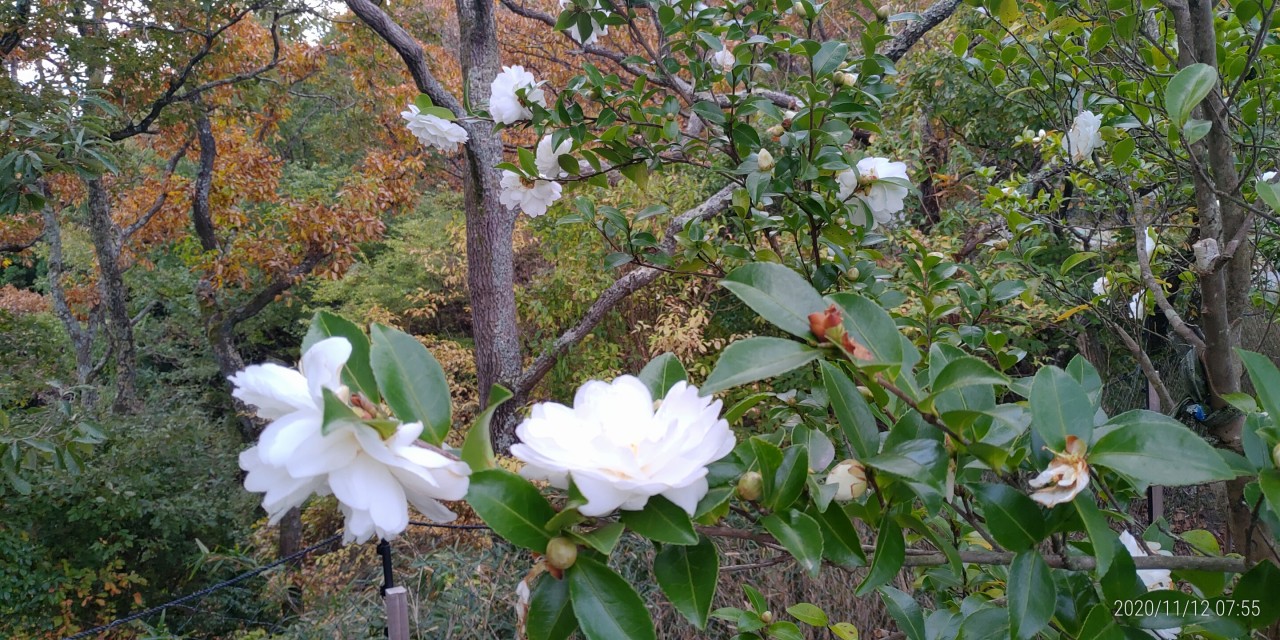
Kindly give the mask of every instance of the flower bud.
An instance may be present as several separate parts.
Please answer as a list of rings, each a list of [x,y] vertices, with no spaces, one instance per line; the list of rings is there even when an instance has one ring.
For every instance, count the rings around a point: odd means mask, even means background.
[[[855,281],[860,278],[860,270],[856,267],[851,267],[846,273],[847,279]]]
[[[836,465],[827,477],[826,484],[835,484],[838,489],[833,499],[843,502],[847,502],[858,498],[865,494],[867,487],[866,472],[862,464],[856,460],[848,459]]]
[[[854,87],[858,80],[858,76],[859,75],[847,72],[836,72],[834,75],[834,79],[837,85],[841,85],[847,87]]]
[[[837,327],[842,327],[842,316],[839,308],[836,305],[832,305],[823,312],[816,312],[808,315],[811,331],[821,344],[828,341],[827,334],[830,329]]]
[[[757,500],[761,497],[763,488],[763,479],[761,473],[754,471],[750,471],[743,474],[740,478],[737,485],[737,493],[743,499],[749,501],[753,501]]]
[[[778,138],[782,136],[785,132],[784,128],[780,125],[775,125],[767,129],[767,134],[774,138]]]
[[[566,570],[572,566],[576,562],[577,554],[577,545],[569,539],[561,536],[553,538],[548,542],[546,552],[546,559],[549,566],[560,571]]]
[[[766,624],[772,623],[774,616],[771,611],[767,610],[760,614],[760,620]]]
[[[881,20],[887,20],[891,15],[891,8],[887,5],[882,5],[877,9],[876,13],[877,17]]]
[[[857,388],[863,398],[869,402],[874,401],[874,393],[867,387],[863,385],[858,385]]]
[[[759,172],[770,172],[776,163],[771,153],[766,149],[761,149],[757,156],[757,164]]]
[[[1280,442],[1272,449],[1272,457],[1273,461],[1277,468],[1280,468]]]
[[[798,1],[793,4],[793,8],[794,12],[798,15],[807,16],[808,13],[804,3]]]

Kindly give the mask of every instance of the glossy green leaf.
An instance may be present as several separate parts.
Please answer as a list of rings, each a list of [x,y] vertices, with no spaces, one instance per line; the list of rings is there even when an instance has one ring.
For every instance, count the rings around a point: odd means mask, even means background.
[[[1056,590],[1049,567],[1037,550],[1027,550],[1016,554],[1009,568],[1007,594],[1011,637],[1020,640],[1029,640],[1047,626],[1054,612],[1056,597]]]
[[[1113,418],[1108,425],[1120,425],[1101,436],[1087,454],[1090,464],[1108,468],[1147,484],[1170,486],[1182,486],[1200,484],[1233,478],[1235,474],[1211,445],[1180,422],[1162,414],[1138,409]]]
[[[321,431],[323,435],[328,435],[335,423],[350,422],[360,422],[359,418],[350,407],[331,390],[327,388],[322,388],[322,426]]]
[[[804,489],[805,481],[808,476],[808,456],[806,447],[802,445],[793,445],[783,451],[783,457],[775,473],[772,485],[773,489],[767,505],[774,511],[782,511],[792,505],[800,496]]]
[[[821,361],[821,367],[823,383],[829,397],[829,401],[841,428],[851,448],[858,458],[865,459],[875,455],[879,449],[879,434],[874,416],[864,397],[846,374],[835,365],[826,361]]]
[[[905,541],[900,527],[886,514],[883,518],[877,536],[874,555],[871,566],[865,578],[855,591],[855,595],[861,597],[890,582],[902,568],[905,558]]]
[[[514,473],[499,468],[477,471],[472,474],[466,500],[480,518],[497,534],[516,545],[541,553],[545,552],[550,536],[543,526],[557,514],[534,485]]]
[[[719,575],[719,559],[714,543],[702,536],[696,545],[684,546],[665,546],[656,554],[653,567],[654,574],[660,588],[672,604],[680,613],[700,630],[705,629],[708,617],[715,594]]]
[[[802,602],[791,606],[786,609],[787,613],[798,620],[810,626],[823,627],[827,626],[830,622],[828,617],[822,609],[812,604]]]
[[[652,397],[656,400],[664,398],[674,383],[687,380],[687,372],[676,356],[670,353],[664,353],[651,360],[641,371],[637,377],[649,388]]]
[[[754,262],[735,269],[720,284],[729,290],[762,317],[779,328],[800,338],[812,338],[808,314],[824,311],[827,305],[810,283],[790,268],[779,264],[763,262]]]
[[[641,511],[621,511],[621,522],[629,529],[649,539],[676,545],[690,545],[698,543],[698,538],[689,515],[681,508],[662,496],[652,496]]]
[[[404,332],[377,324],[371,326],[371,365],[383,398],[401,422],[422,422],[424,429],[421,437],[429,443],[439,445],[444,441],[451,425],[451,399],[446,377],[439,363],[417,339]]]
[[[925,623],[922,609],[912,596],[891,586],[886,585],[879,588],[880,596],[891,616],[897,624],[899,629],[910,640],[926,640]]]
[[[1032,427],[1052,450],[1062,452],[1064,448],[1067,435],[1072,435],[1088,443],[1093,429],[1094,408],[1081,384],[1060,368],[1049,366],[1039,370],[1034,377],[1029,397],[1032,415]]]
[[[970,356],[966,356],[949,361],[941,370],[933,382],[932,394],[936,396],[948,390],[979,385],[1006,385],[1009,379],[982,360]]]
[[[983,484],[974,487],[974,492],[983,510],[983,514],[992,537],[1003,547],[1015,551],[1034,548],[1047,534],[1047,527],[1039,506],[1026,495],[1007,485],[1001,484]]]
[[[1187,121],[1193,110],[1212,90],[1216,84],[1218,77],[1217,70],[1208,64],[1196,63],[1182,69],[1170,80],[1165,92],[1165,106],[1175,127],[1181,128]]]
[[[565,640],[579,627],[571,605],[568,580],[559,580],[548,574],[544,574],[537,581],[532,590],[526,624],[526,633],[529,640]]]
[[[580,556],[574,565],[566,571],[566,578],[569,584],[572,607],[583,633],[588,640],[657,640],[652,620],[644,602],[628,582],[601,562],[588,556]]]
[[[370,364],[370,348],[369,339],[358,325],[335,314],[322,310],[314,315],[302,344],[302,353],[306,353],[315,343],[330,337],[341,337],[347,339],[351,346],[351,354],[342,369],[342,381],[354,392],[360,392],[374,402],[378,402],[380,398],[377,383]]]
[[[1248,372],[1263,409],[1271,416],[1280,416],[1280,369],[1266,356],[1253,352],[1242,350],[1236,350]]]
[[[818,523],[823,536],[823,554],[826,559],[842,567],[851,568],[866,566],[867,562],[857,531],[848,515],[835,504],[820,512],[813,504],[806,509],[806,513]]]
[[[489,395],[489,406],[479,414],[466,436],[460,454],[460,458],[469,465],[472,471],[495,468],[497,464],[491,438],[491,424],[493,416],[498,407],[513,397],[510,391],[500,385],[495,384],[491,387]]]
[[[751,337],[731,343],[722,353],[713,370],[700,389],[700,394],[705,395],[783,374],[809,363],[818,358],[821,351],[792,340],[770,337]]]
[[[1093,494],[1083,491],[1074,498],[1073,503],[1077,510],[1085,527],[1092,545],[1096,562],[1096,571],[1099,576],[1107,573],[1115,556],[1115,549],[1119,542],[1117,535],[1109,526],[1105,516],[1097,506]]]
[[[823,541],[822,532],[817,522],[812,518],[796,510],[791,510],[783,514],[773,513],[760,520],[762,524],[811,576],[816,576],[820,570],[823,550]]]

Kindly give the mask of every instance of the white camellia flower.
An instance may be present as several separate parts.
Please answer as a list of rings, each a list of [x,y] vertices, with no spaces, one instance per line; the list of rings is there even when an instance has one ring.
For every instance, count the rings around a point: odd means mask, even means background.
[[[452,520],[455,515],[436,500],[460,500],[468,488],[469,466],[418,440],[423,428],[421,423],[401,424],[386,441],[374,428],[360,422],[343,421],[331,424],[327,435],[323,431],[323,389],[328,389],[345,402],[350,398],[350,391],[341,381],[341,372],[352,350],[349,340],[335,336],[315,343],[301,358],[300,371],[272,364],[252,365],[232,376],[233,396],[257,408],[258,416],[272,421],[263,432],[258,443],[240,455],[240,467],[248,472],[244,483],[248,491],[265,493],[263,507],[274,524],[290,509],[301,505],[311,494],[336,496],[346,519],[344,540],[362,542],[374,535],[391,540],[408,526],[408,507],[410,503],[425,516],[437,522]]]
[[[880,180],[892,178],[908,179],[906,164],[879,157],[867,157],[857,163],[856,170],[846,170],[839,173],[836,177],[839,187],[837,198],[844,202],[851,196],[856,195],[870,210],[876,223],[886,224],[893,220],[895,214],[903,210],[905,197],[910,193],[907,188],[896,184],[880,182]],[[865,221],[855,220],[855,223],[864,225]]]
[[[503,71],[496,76],[491,85],[490,107],[489,111],[495,122],[506,125],[512,124],[532,118],[532,110],[527,106],[534,103],[546,108],[546,97],[533,75],[520,65],[509,67],[503,67]],[[526,91],[523,102],[517,92],[522,89]]]
[[[344,540],[362,542],[375,535],[383,539],[392,539],[407,529],[409,504],[433,522],[449,522],[457,516],[438,500],[462,500],[468,489],[470,469],[467,464],[419,440],[424,425],[416,422],[398,425],[394,434],[385,440],[373,427],[360,423],[347,423],[332,426],[329,434],[324,437],[324,447],[310,452],[315,469],[327,473],[329,486],[346,518]]]
[[[1144,243],[1145,253],[1149,256],[1155,251],[1157,243],[1154,230],[1149,227],[1143,229],[1144,235]]]
[[[1047,468],[1030,482],[1031,487],[1040,489],[1030,496],[1033,500],[1047,507],[1052,507],[1061,503],[1069,502],[1089,484],[1089,470],[1085,456],[1087,444],[1082,440],[1074,436],[1066,436],[1065,451],[1056,454]]]
[[[540,141],[536,150],[535,164],[540,174],[546,178],[555,178],[567,175],[561,169],[559,162],[559,157],[567,154],[572,150],[573,140],[568,137],[553,150],[552,146],[552,135],[546,135]]]
[[[771,171],[775,165],[775,160],[770,152],[766,149],[761,149],[757,155],[757,170],[762,173],[767,173]]]
[[[1062,141],[1064,150],[1068,152],[1073,162],[1080,162],[1089,157],[1093,150],[1102,145],[1100,130],[1102,120],[1100,116],[1086,110],[1079,113],[1074,120],[1072,126]]]
[[[715,52],[711,57],[711,62],[724,73],[731,72],[736,63],[736,59],[732,52],[727,47]]]
[[[573,40],[581,45],[585,46],[590,45],[597,41],[599,36],[607,35],[608,31],[607,25],[601,25],[592,15],[591,22],[592,28],[591,33],[584,41],[583,36],[576,22],[566,31]],[[572,4],[569,0],[559,0],[558,4],[561,10],[563,10]],[[597,10],[603,9],[602,5],[598,0],[593,8]]]
[[[459,144],[465,144],[468,140],[468,134],[463,128],[455,123],[440,117],[433,115],[421,113],[416,105],[410,104],[407,109],[400,114],[407,124],[407,128],[426,146],[435,147],[446,153],[453,153]]]
[[[655,403],[646,385],[634,376],[622,376],[609,383],[591,380],[578,389],[572,407],[550,402],[536,404],[516,432],[520,442],[511,447],[511,455],[526,463],[520,474],[532,479],[545,479],[557,488],[566,489],[571,481],[589,502],[578,508],[583,515],[596,517],[618,510],[641,510],[652,496],[663,496],[692,515],[699,500],[708,492],[707,465],[729,454],[736,440],[726,421],[720,417],[721,401],[699,396],[697,388],[678,381],[660,402]]]
[[[1277,171],[1269,171],[1260,175],[1259,179],[1263,182],[1269,183],[1273,181],[1277,175]]]
[[[502,191],[499,197],[500,203],[511,209],[519,209],[531,217],[538,217],[545,214],[549,207],[562,196],[562,188],[559,183],[548,180],[530,180],[510,170],[504,170],[501,182]]]
[[[1098,296],[1102,296],[1106,295],[1109,284],[1109,279],[1105,276],[1100,277],[1093,283],[1092,288],[1093,293]]]
[[[1166,569],[1137,570],[1138,575],[1148,591],[1159,590],[1170,590],[1174,588],[1170,570]],[[1127,531],[1123,531],[1118,537],[1132,558],[1144,557],[1148,555],[1138,544],[1135,538]],[[1149,634],[1162,640],[1174,640],[1180,633],[1182,627],[1175,627],[1157,630],[1148,630]],[[1154,542],[1146,542],[1147,546],[1158,555],[1165,556],[1172,556],[1170,552],[1161,550],[1160,545]]]
[[[836,465],[831,471],[826,479],[825,484],[833,484],[838,487],[833,499],[840,502],[847,502],[858,498],[865,494],[868,487],[865,468],[858,460],[848,459]]]
[[[1143,320],[1146,316],[1147,309],[1145,301],[1145,290],[1135,293],[1131,298],[1128,305],[1131,316],[1138,320]]]

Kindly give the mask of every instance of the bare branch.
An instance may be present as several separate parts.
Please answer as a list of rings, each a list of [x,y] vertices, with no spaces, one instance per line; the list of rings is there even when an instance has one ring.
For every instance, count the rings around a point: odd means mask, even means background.
[[[1142,280],[1146,290],[1153,296],[1157,306],[1163,313],[1173,329],[1185,340],[1196,348],[1197,354],[1203,354],[1206,347],[1205,342],[1189,327],[1176,310],[1172,307],[1164,293],[1163,288],[1154,276],[1146,246],[1147,237],[1146,233],[1147,221],[1144,203],[1130,192],[1134,218],[1137,257]]]
[[[602,292],[581,319],[571,328],[559,336],[554,344],[522,372],[515,389],[517,396],[525,395],[539,382],[569,348],[584,338],[608,313],[614,306],[635,292],[657,279],[663,272],[655,267],[640,267],[624,275]],[[672,219],[666,227],[666,236],[660,246],[660,250],[667,255],[674,253],[677,234],[693,221],[708,219],[723,212],[729,206],[736,184],[731,184],[719,190],[704,202]]]
[[[260,312],[269,304],[295,284],[297,280],[313,271],[328,255],[318,251],[313,251],[305,256],[297,265],[276,277],[271,283],[243,305],[231,310],[223,315],[222,320],[226,327],[230,328]]]
[[[428,95],[435,104],[450,109],[459,118],[467,115],[463,105],[436,79],[427,66],[423,49],[416,39],[392,19],[379,7],[370,0],[346,0],[347,6],[370,28],[395,49],[405,63],[420,92]]]
[[[39,241],[41,236],[38,234],[27,240],[21,241],[0,241],[0,253],[17,253],[25,250],[33,246]]]

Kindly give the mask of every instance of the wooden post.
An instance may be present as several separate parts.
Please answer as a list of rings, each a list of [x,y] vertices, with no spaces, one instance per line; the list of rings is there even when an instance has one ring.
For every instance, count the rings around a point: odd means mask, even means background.
[[[387,589],[384,596],[387,619],[387,636],[389,640],[409,640],[408,593],[405,587],[400,586]]]

